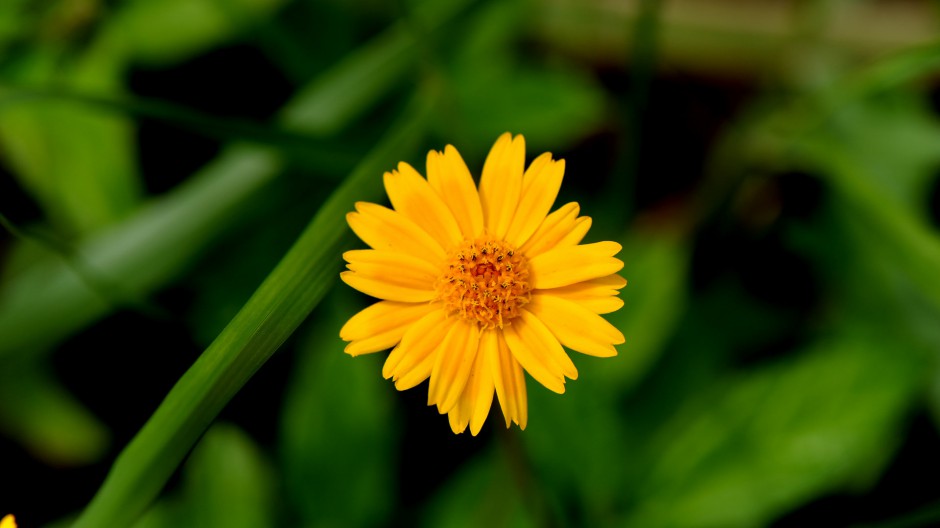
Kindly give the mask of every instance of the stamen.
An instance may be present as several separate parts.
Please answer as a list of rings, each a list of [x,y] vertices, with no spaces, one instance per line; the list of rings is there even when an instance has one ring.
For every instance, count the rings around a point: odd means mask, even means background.
[[[529,302],[531,296],[528,281],[527,260],[521,255],[516,255],[514,248],[503,241],[485,237],[470,241],[466,241],[451,253],[442,275],[436,284],[437,298],[449,313],[458,315],[466,320],[476,322],[484,329],[502,327],[520,314],[519,308]]]

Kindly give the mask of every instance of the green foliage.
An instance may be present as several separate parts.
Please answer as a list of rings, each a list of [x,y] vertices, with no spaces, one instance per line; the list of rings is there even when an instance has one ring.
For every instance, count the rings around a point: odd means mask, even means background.
[[[76,523],[75,527],[125,524],[134,520],[156,495],[171,475],[173,469],[225,404],[235,393],[293,332],[306,317],[332,285],[336,271],[327,265],[348,243],[346,229],[333,220],[344,212],[358,195],[378,195],[377,183],[372,175],[415,142],[428,111],[427,106],[416,104],[409,114],[409,121],[396,128],[327,201],[291,249],[231,322],[180,380],[142,430],[122,454],[99,492]]]
[[[495,137],[508,129],[527,137],[529,148],[536,150],[550,149],[554,145],[568,144],[602,123],[605,104],[602,92],[595,79],[575,66],[568,64],[529,64],[511,51],[512,41],[518,37],[518,28],[527,15],[521,4],[512,2],[495,2],[478,12],[468,25],[468,37],[456,50],[447,81],[453,89],[453,111],[461,116],[456,132],[473,145],[489,146]],[[446,122],[441,133],[449,133],[453,123]],[[470,149],[472,155],[479,154]]]
[[[82,465],[97,460],[105,451],[110,440],[108,429],[100,422],[71,395],[59,386],[45,366],[27,362],[25,365],[9,365],[0,372],[0,427],[30,449],[35,456],[47,463],[57,466],[69,466]]]
[[[60,72],[58,63],[64,59],[53,52],[40,49],[30,56],[23,58],[18,70],[4,82],[0,77],[0,102],[0,140],[8,157],[8,162],[22,183],[42,205],[59,229],[69,235],[84,233],[106,225],[128,215],[138,203],[140,196],[139,184],[134,163],[133,130],[131,122],[123,116],[101,114],[90,109],[65,103],[45,103],[15,98],[3,85],[7,83],[26,84],[43,84],[55,82],[80,87],[87,84],[82,78],[89,76],[110,88],[114,85],[115,72],[110,64],[92,61],[70,65],[64,74]],[[115,148],[99,149],[99,145],[109,145]]]
[[[533,464],[553,488],[576,494],[589,519],[601,520],[614,515],[626,482],[626,473],[611,472],[610,467],[627,467],[635,453],[628,448],[630,431],[618,412],[618,401],[638,383],[656,360],[680,320],[685,306],[684,286],[688,256],[676,235],[661,236],[652,241],[648,235],[639,232],[623,240],[625,267],[621,274],[629,278],[625,307],[606,317],[627,336],[627,343],[620,347],[620,354],[614,362],[583,356],[572,352],[581,378],[593,380],[590,384],[569,384],[564,398],[549,394],[530,384],[531,423],[523,439]]]
[[[253,527],[274,525],[276,517],[276,481],[272,467],[262,451],[247,434],[233,425],[221,423],[209,429],[182,468],[182,481],[178,491],[154,504],[132,527],[137,528],[181,528],[207,526]]]
[[[398,429],[389,396],[395,390],[375,374],[381,370],[381,359],[373,356],[354,360],[343,353],[344,343],[336,338],[347,314],[357,309],[347,292],[332,294],[317,312],[321,315],[300,347],[300,355],[285,401],[281,419],[285,482],[293,508],[299,512],[305,526],[378,526],[391,512],[396,499],[394,455],[397,447]],[[364,500],[369,500],[369,508],[361,507]],[[360,368],[360,361],[368,368]]]
[[[469,528],[479,526],[528,528],[540,525],[526,500],[521,475],[513,474],[514,464],[505,454],[491,450],[481,454],[464,465],[460,471],[432,498],[419,526],[449,528]]]
[[[174,62],[211,48],[220,42],[229,41],[273,12],[286,2],[282,0],[136,0],[125,3],[114,15],[108,27],[100,33],[103,45],[128,58],[151,64]]]
[[[940,429],[940,241],[937,206],[940,129],[932,103],[940,46],[921,39],[923,8],[916,2],[808,6],[784,23],[772,6],[749,6],[754,19],[736,19],[722,1],[660,8],[657,2],[420,0],[395,3],[297,0],[7,0],[0,2],[0,142],[1,190],[23,191],[0,200],[0,434],[29,452],[31,463],[67,468],[115,459],[105,482],[83,482],[71,497],[42,497],[44,510],[64,516],[56,526],[145,528],[223,526],[582,526],[709,527],[764,526],[831,494],[885,501],[879,482],[894,466],[900,447],[937,440],[909,428],[913,417]],[[598,233],[623,244],[624,308],[604,316],[627,337],[614,359],[572,355],[580,376],[559,396],[528,379],[528,429],[504,429],[497,404],[479,437],[451,435],[445,418],[422,404],[424,385],[402,395],[380,374],[386,353],[349,358],[338,330],[366,301],[338,282],[342,251],[355,243],[343,219],[357,201],[384,202],[381,174],[404,160],[423,171],[426,149],[455,144],[476,176],[494,139],[506,130],[525,135],[530,159],[546,149],[567,160],[564,198],[578,201]],[[84,347],[105,346],[136,355],[152,335],[98,336],[128,315],[169,325],[205,350],[179,379],[150,380],[172,388],[156,408],[110,409],[125,396],[114,389],[128,374],[94,363],[81,380],[64,368],[97,358]],[[250,103],[248,84],[291,89],[258,106],[277,110],[264,120],[224,114],[177,96],[146,96],[150,75],[166,81],[194,60],[236,69],[243,79],[208,95]],[[193,154],[180,146],[194,136],[210,142],[189,174],[155,174],[149,125],[186,139],[155,156],[176,160]],[[213,424],[226,405],[281,348],[273,382],[242,395],[264,401],[236,402],[225,424]],[[29,480],[18,465],[0,483],[1,506],[17,513],[17,483]],[[108,452],[119,413],[140,430],[127,445]],[[936,510],[905,514],[897,522],[936,523]],[[265,432],[238,411],[264,405]],[[284,77],[258,78],[248,55]],[[691,167],[694,174],[673,174],[649,160]],[[180,181],[164,193],[148,195],[150,183]],[[884,34],[861,23],[884,12]],[[68,505],[95,495],[85,509],[68,516]],[[86,398],[89,384],[99,386],[99,399]]]
[[[827,490],[859,488],[870,483],[897,442],[896,433],[923,377],[917,357],[904,349],[887,355],[884,342],[853,330],[850,334],[823,339],[789,359],[746,374],[720,379],[686,402],[652,438],[648,455],[653,462],[643,480],[635,484],[637,506],[627,523],[642,526],[760,526],[800,503]]]
[[[255,148],[243,147],[228,152],[174,192],[138,210],[134,216],[85,240],[67,254],[47,252],[8,282],[0,295],[0,355],[34,355],[121,305],[133,304],[177,274],[222,229],[230,225],[240,206],[277,174],[281,162],[269,152]]]
[[[276,499],[275,481],[272,469],[261,451],[247,435],[235,427],[219,423],[210,429],[196,447],[183,469],[185,502],[183,519],[189,526],[220,526],[249,528],[274,525]]]

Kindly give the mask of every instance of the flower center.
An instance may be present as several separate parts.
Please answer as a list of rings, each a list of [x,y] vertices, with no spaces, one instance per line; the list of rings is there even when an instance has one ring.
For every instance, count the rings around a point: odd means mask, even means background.
[[[466,241],[450,253],[442,275],[436,285],[437,297],[444,305],[444,309],[451,314],[457,314],[469,321],[474,321],[484,328],[502,327],[510,320],[520,315],[520,308],[530,300],[529,274],[527,260],[506,242],[486,237],[471,241]]]

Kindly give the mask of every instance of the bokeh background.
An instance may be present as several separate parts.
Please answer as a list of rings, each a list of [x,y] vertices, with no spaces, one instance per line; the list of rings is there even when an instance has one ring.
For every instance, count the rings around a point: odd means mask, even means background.
[[[249,299],[332,192],[374,148],[405,126],[417,140],[393,156],[423,169],[426,150],[454,144],[478,175],[488,148],[502,131],[525,134],[530,160],[547,149],[568,162],[559,204],[577,200],[595,223],[587,241],[616,240],[624,244],[625,308],[607,316],[628,338],[614,360],[573,355],[581,376],[559,397],[528,379],[530,426],[506,431],[496,406],[479,437],[452,434],[445,418],[426,406],[426,385],[400,394],[380,375],[384,353],[353,359],[343,354],[338,328],[369,301],[338,281],[301,326],[230,402],[136,527],[589,526],[676,527],[930,526],[940,524],[940,174],[940,14],[934,1],[545,0],[3,0],[0,4],[0,394],[0,514],[15,512],[22,526],[66,525],[92,498],[112,464],[181,376]],[[343,267],[337,252],[328,273]]]

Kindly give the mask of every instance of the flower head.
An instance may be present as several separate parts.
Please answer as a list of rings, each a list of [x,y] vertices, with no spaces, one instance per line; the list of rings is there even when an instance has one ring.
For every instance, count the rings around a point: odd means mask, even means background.
[[[545,152],[525,168],[524,138],[505,133],[496,141],[485,162],[478,190],[458,150],[449,145],[441,152],[428,152],[426,179],[404,161],[394,171],[385,173],[384,181],[393,209],[360,201],[346,217],[351,228],[371,249],[345,252],[348,270],[340,274],[344,283],[381,300],[352,317],[340,331],[340,338],[350,342],[344,350],[354,356],[393,348],[382,370],[400,391],[414,387],[430,377],[428,404],[447,414],[453,431],[460,434],[469,426],[475,436],[488,416],[495,391],[508,427],[513,421],[524,429],[527,423],[527,398],[523,370],[553,392],[564,393],[565,378],[577,379],[577,370],[562,346],[594,357],[616,356],[614,345],[624,343],[624,335],[599,315],[619,309],[623,303],[616,295],[627,282],[616,274],[624,264],[614,257],[622,247],[614,242],[579,244],[591,225],[590,217],[579,217],[578,203],[569,203],[549,214],[561,184],[566,164]]]
[[[14,516],[11,514],[9,514],[0,519],[0,528],[17,528]]]

